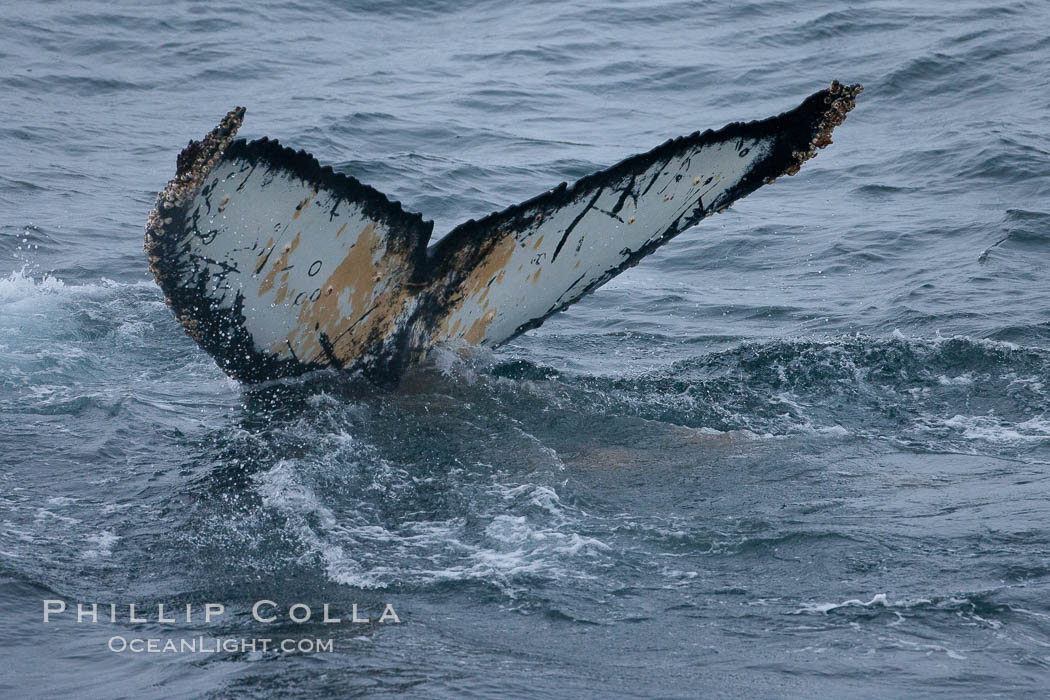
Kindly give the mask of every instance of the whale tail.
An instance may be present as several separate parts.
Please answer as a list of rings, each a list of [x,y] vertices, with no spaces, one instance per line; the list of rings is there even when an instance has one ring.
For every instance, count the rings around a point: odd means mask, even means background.
[[[234,140],[245,110],[237,107],[202,141],[191,141],[178,157],[176,175],[160,194],[146,226],[145,246],[151,270],[182,326],[230,375],[250,383],[327,367],[361,371],[375,380],[395,382],[406,366],[420,361],[431,347],[442,342],[462,342],[495,346],[514,338],[603,284],[671,238],[779,176],[794,174],[817,150],[831,143],[830,134],[853,106],[861,87],[835,83],[790,111],[771,118],[677,138],[569,185],[564,183],[528,201],[458,227],[428,249],[433,225],[372,188],[271,140]]]

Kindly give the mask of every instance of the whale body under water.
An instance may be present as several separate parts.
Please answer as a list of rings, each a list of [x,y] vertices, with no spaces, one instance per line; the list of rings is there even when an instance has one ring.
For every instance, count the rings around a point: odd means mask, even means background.
[[[246,111],[237,107],[202,141],[191,141],[178,157],[176,174],[159,196],[146,227],[145,248],[153,274],[182,327],[232,377],[253,383],[328,367],[357,371],[380,383],[395,383],[407,367],[420,363],[439,342],[497,346],[530,329],[597,288],[675,236],[781,175],[792,175],[823,146],[854,105],[862,86],[833,83],[789,111],[771,118],[680,137],[570,184],[564,183],[529,200],[483,218],[464,222],[431,246],[432,224],[360,181],[321,166],[314,157],[265,138],[250,142],[234,138]]]

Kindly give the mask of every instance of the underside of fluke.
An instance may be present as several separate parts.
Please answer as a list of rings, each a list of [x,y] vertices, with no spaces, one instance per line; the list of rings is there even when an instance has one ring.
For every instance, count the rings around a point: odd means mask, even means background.
[[[440,342],[499,345],[530,329],[598,287],[676,235],[782,175],[791,175],[831,141],[831,133],[853,107],[862,86],[833,83],[790,111],[774,117],[674,139],[570,185],[564,183],[528,201],[458,227],[428,248],[433,225],[367,185],[320,165],[314,157],[264,138],[250,143],[234,138],[244,116],[244,108],[235,109],[202,141],[191,141],[178,157],[177,172],[160,195],[146,225],[145,248],[152,271],[181,325],[230,375],[250,383],[332,366],[361,372],[378,381],[391,382]]]

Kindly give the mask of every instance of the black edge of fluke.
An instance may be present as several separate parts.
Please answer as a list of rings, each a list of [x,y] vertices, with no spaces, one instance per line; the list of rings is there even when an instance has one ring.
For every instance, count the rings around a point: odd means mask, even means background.
[[[188,271],[177,253],[183,234],[188,230],[187,207],[204,185],[208,176],[233,141],[245,115],[245,108],[238,107],[228,113],[218,126],[200,141],[191,140],[178,156],[176,174],[159,194],[154,209],[150,212],[145,231],[144,247],[151,271],[165,296],[165,300],[188,335],[213,357],[222,370],[234,378],[250,383],[298,374],[316,368],[258,352],[243,320],[243,297],[238,290],[231,309],[222,309],[215,304],[206,292],[210,281],[205,273],[191,285],[182,283]]]
[[[811,96],[794,109],[766,120],[732,123],[716,131],[707,130],[667,141],[651,151],[630,157],[605,170],[587,176],[568,186],[564,183],[533,198],[477,220],[466,221],[428,249],[433,223],[405,210],[377,190],[321,164],[308,152],[291,150],[268,138],[254,141],[234,140],[246,112],[242,106],[230,111],[217,127],[200,141],[190,141],[178,156],[176,173],[160,193],[146,225],[145,248],[151,270],[181,325],[217,362],[224,371],[243,382],[258,382],[324,368],[316,362],[307,363],[258,352],[245,326],[242,310],[243,296],[237,290],[232,308],[221,308],[209,297],[207,273],[198,275],[192,284],[184,283],[194,275],[177,253],[192,225],[187,209],[220,159],[227,153],[288,171],[302,179],[360,204],[369,216],[387,223],[415,262],[412,278],[421,289],[446,275],[462,273],[449,267],[482,258],[500,232],[515,228],[523,216],[551,212],[596,189],[681,150],[740,137],[777,135],[773,149],[731,190],[690,217],[684,228],[672,229],[631,254],[620,266],[589,285],[582,294],[587,294],[699,220],[781,176],[796,174],[803,163],[831,142],[831,131],[845,119],[862,87],[835,83]],[[396,358],[386,358],[371,374],[365,367],[363,373],[384,384],[396,384],[398,377],[383,375],[405,365]],[[519,327],[514,336],[541,325],[544,320],[579,298],[574,299]]]
[[[433,229],[433,221],[425,220],[420,213],[406,211],[399,201],[392,201],[383,193],[351,176],[334,171],[331,166],[322,166],[316,158],[304,150],[297,151],[281,145],[279,141],[265,137],[249,142],[239,139],[232,141],[224,152],[230,158],[240,158],[252,164],[263,163],[272,168],[279,168],[316,187],[324,187],[332,193],[361,206],[363,213],[374,221],[388,223],[391,231],[401,236],[399,243],[414,252],[418,248],[424,251]]]
[[[232,309],[218,308],[206,293],[209,280],[204,274],[192,285],[182,284],[186,270],[177,253],[180,241],[187,230],[187,207],[204,185],[207,178],[233,140],[244,119],[245,108],[237,107],[226,115],[219,125],[200,141],[191,140],[178,156],[175,175],[160,193],[146,224],[144,247],[151,271],[165,296],[165,300],[188,335],[213,357],[221,369],[237,379],[252,382],[297,374],[313,368],[258,352],[243,322],[243,296],[237,292]]]

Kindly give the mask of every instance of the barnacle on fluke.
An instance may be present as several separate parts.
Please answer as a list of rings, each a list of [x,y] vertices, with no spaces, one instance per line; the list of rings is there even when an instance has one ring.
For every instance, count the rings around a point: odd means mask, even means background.
[[[244,118],[244,108],[235,109],[202,141],[191,141],[178,157],[176,174],[160,194],[146,226],[145,247],[151,269],[182,326],[231,375],[244,381],[259,381],[331,366],[360,371],[379,381],[395,382],[406,366],[421,361],[432,346],[445,341],[497,345],[529,330],[638,261],[664,242],[781,175],[791,175],[831,141],[831,132],[854,106],[862,86],[835,83],[788,112],[759,122],[737,123],[672,140],[569,185],[564,183],[526,202],[460,226],[428,248],[433,225],[372,188],[320,164],[312,156],[266,139],[249,142],[233,139]]]

